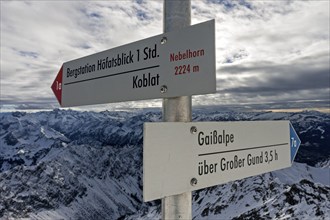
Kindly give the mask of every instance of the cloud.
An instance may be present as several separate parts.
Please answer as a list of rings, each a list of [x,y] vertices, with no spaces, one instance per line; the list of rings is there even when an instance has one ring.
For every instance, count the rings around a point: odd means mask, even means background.
[[[95,2],[61,1],[33,1],[29,2],[13,1],[1,2],[1,103],[17,101],[29,103],[33,102],[56,100],[53,95],[50,86],[63,62],[91,54],[157,34],[161,33],[161,5],[159,1],[149,3],[128,1],[123,5],[123,1]]]
[[[221,79],[219,84],[222,84],[222,88],[226,90],[245,92],[253,92],[272,91],[276,92],[281,91],[285,92],[286,91],[318,89],[326,89],[330,87],[329,69],[327,65],[320,66],[312,62],[306,63],[300,63],[280,64],[258,61],[260,62],[252,62],[242,65],[243,64],[230,65],[221,67],[218,71],[226,74],[231,77]],[[229,88],[226,89],[226,85],[229,81],[241,76],[241,75],[245,75],[239,84],[239,87]],[[327,58],[330,58],[328,55]]]
[[[206,104],[223,103],[227,104],[244,103],[296,101],[303,100],[329,100],[329,61],[330,57],[329,52],[329,16],[329,1],[256,1],[240,0],[236,1],[218,0],[192,0],[192,25],[211,19],[216,19],[216,61],[218,88],[218,94],[194,97],[194,103]],[[129,0],[121,1],[1,1],[1,102],[11,104],[37,103],[51,106],[57,102],[49,87],[63,62],[112,48],[162,33],[163,1]],[[159,106],[161,101],[118,103],[112,106]]]
[[[228,21],[222,20],[223,28],[219,32],[224,34],[217,42],[228,42],[219,47],[217,56],[218,66],[218,95],[228,103],[247,103],[302,100],[320,99],[329,101],[330,74],[329,59],[329,2],[310,2],[292,1],[276,3],[275,1],[252,1],[251,14],[243,12],[245,19],[238,19],[243,14],[233,11]],[[226,25],[231,25],[236,28],[231,28]]]

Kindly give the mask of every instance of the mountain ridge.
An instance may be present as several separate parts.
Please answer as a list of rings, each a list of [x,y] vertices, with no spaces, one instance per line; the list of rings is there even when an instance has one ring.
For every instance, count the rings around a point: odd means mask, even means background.
[[[22,112],[0,113],[0,219],[7,219],[106,219],[156,219],[160,217],[159,200],[147,203],[142,203],[142,165],[143,123],[161,121],[161,115],[159,111],[82,112],[58,109],[48,112],[26,113]],[[330,118],[329,114],[314,112],[286,113],[258,112],[227,112],[198,110],[193,113],[193,121],[277,120],[290,120],[303,142],[295,160],[306,164],[294,163],[292,168],[273,172],[193,192],[193,219],[215,219],[222,218],[251,219],[258,217],[269,219],[304,218],[307,212],[309,218],[324,219],[330,217],[328,210],[330,210],[329,168]],[[288,208],[285,204],[291,205],[295,210]],[[268,192],[271,186],[274,189]],[[245,193],[239,189],[245,189]]]

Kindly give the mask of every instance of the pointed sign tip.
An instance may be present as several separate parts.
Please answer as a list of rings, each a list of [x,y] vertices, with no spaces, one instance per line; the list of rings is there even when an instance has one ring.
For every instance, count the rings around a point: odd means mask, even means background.
[[[62,74],[63,64],[59,71],[51,87],[52,90],[58,101],[61,106],[62,104]]]
[[[289,123],[290,125],[290,146],[291,158],[291,162],[292,164],[298,151],[299,147],[301,143],[301,141],[298,136],[296,132],[291,123]]]

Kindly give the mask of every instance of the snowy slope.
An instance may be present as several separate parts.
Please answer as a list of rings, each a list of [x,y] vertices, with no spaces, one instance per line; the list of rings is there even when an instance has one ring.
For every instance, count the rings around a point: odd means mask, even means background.
[[[26,113],[22,112],[0,113],[0,219],[160,219],[160,201],[142,203],[142,127],[144,122],[161,121],[161,113],[157,111],[85,112],[57,110],[48,112]],[[330,179],[329,175],[330,153],[330,115],[317,112],[287,113],[260,112],[256,113],[222,112],[214,110],[207,111],[201,110],[193,114],[193,121],[273,120],[291,120],[302,141],[302,145],[296,159],[302,163],[296,163],[290,168],[221,185],[198,191],[193,193],[193,219],[255,219],[260,217],[267,219],[330,219]]]

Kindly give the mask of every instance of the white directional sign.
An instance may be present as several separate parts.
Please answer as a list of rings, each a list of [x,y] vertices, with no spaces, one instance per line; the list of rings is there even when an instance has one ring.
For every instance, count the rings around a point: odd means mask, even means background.
[[[64,63],[59,72],[52,85],[52,89],[58,100],[61,106],[65,107],[83,105],[109,103],[114,102],[162,98],[212,93],[216,92],[215,61],[215,26],[214,19],[210,21],[188,27],[179,31],[166,33],[105,51]]]
[[[143,175],[143,193],[144,201],[149,201],[165,197],[216,185],[227,182],[284,168],[290,167],[300,145],[300,141],[289,121],[259,121],[255,122],[198,122],[180,123],[176,122],[172,123],[144,123]]]

